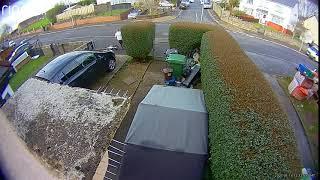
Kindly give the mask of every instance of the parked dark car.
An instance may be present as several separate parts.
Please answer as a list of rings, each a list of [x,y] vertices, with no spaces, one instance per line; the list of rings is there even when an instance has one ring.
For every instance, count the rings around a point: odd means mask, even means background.
[[[36,75],[36,77],[49,82],[62,84],[67,85],[74,87],[85,87],[85,88],[93,82],[97,80],[98,77],[104,73],[109,72],[114,70],[116,65],[115,54],[111,51],[104,52],[90,51],[73,51],[75,52],[70,52],[63,55],[59,56],[53,60],[40,70]]]
[[[182,1],[179,6],[179,9],[183,9],[183,10],[187,9],[188,6],[186,2],[184,1]]]

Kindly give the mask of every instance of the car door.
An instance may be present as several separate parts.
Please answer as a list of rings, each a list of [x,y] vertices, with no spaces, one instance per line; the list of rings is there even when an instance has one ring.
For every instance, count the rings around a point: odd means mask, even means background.
[[[83,67],[81,63],[80,65],[77,61],[73,60],[64,68],[63,69],[58,76],[60,84],[63,84],[75,87],[81,87],[83,82],[82,81],[81,77],[80,79],[79,77],[81,73],[82,70],[83,72]]]
[[[82,57],[77,59],[78,63],[79,63],[82,65],[83,69],[82,71],[83,71],[81,75],[81,79],[88,85],[89,85],[97,79],[97,72],[98,70],[97,59],[93,53],[87,53],[82,56]]]

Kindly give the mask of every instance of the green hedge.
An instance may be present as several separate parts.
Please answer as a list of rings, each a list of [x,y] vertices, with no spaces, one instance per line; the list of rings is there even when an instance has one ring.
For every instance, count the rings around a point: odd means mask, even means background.
[[[170,48],[176,48],[180,54],[182,54],[186,55],[196,48],[200,48],[201,43],[201,39],[204,33],[208,31],[213,29],[213,25],[208,25],[196,23],[183,22],[179,22],[171,25],[169,31],[169,42]]]
[[[131,56],[136,59],[145,59],[151,51],[153,47],[153,43],[155,36],[155,24],[151,22],[134,22],[136,23],[131,23],[123,26],[121,29],[123,40],[124,46],[128,55]]]
[[[288,120],[285,114],[281,109],[272,89],[259,70],[245,54],[240,47],[235,41],[225,30],[220,27],[215,27],[213,31],[205,33],[202,39],[201,46],[201,80],[205,98],[206,105],[209,115],[209,161],[212,174],[210,175],[212,179],[283,179],[285,175],[300,174],[301,166],[298,156],[296,144],[292,130]]]

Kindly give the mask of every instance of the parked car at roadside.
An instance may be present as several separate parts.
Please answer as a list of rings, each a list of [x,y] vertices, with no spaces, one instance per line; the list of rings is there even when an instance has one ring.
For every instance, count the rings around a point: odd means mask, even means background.
[[[27,43],[28,40],[27,39],[23,39],[20,43],[20,45],[25,44],[23,43]]]
[[[141,11],[136,9],[133,9],[128,15],[128,19],[136,19],[137,16],[141,14]]]
[[[204,0],[203,5],[204,10],[205,9],[209,9],[212,8],[212,4],[211,0]]]
[[[174,7],[174,4],[171,3],[167,1],[161,1],[159,4],[160,7],[172,7],[170,8]]]
[[[40,70],[35,76],[35,77],[49,82],[67,85],[74,87],[86,87],[98,79],[99,76],[104,73],[109,72],[114,70],[116,66],[116,61],[114,52],[110,51],[103,52],[93,51],[73,51],[75,52],[70,52],[57,57]]]
[[[179,4],[183,4],[182,3],[186,5],[186,7],[189,7],[190,3],[190,1],[188,0],[181,0],[181,3]]]
[[[179,6],[179,9],[183,9],[183,10],[187,9],[187,4],[186,4],[182,2],[181,2]]]
[[[315,61],[318,62],[319,50],[318,45],[314,44],[310,44],[308,48],[306,53],[308,57],[309,57]]]
[[[9,47],[13,47],[17,44],[13,41],[10,41],[9,43]]]

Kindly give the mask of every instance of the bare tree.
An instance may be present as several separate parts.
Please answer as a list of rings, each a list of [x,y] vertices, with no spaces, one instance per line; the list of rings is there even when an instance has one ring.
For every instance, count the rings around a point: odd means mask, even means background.
[[[302,19],[310,17],[315,15],[318,14],[318,5],[315,3],[309,0],[299,0],[298,2],[299,8],[298,13],[299,19]]]
[[[11,26],[10,26],[7,24],[3,24],[0,29],[0,33],[1,35],[5,35],[9,34],[12,30]]]

